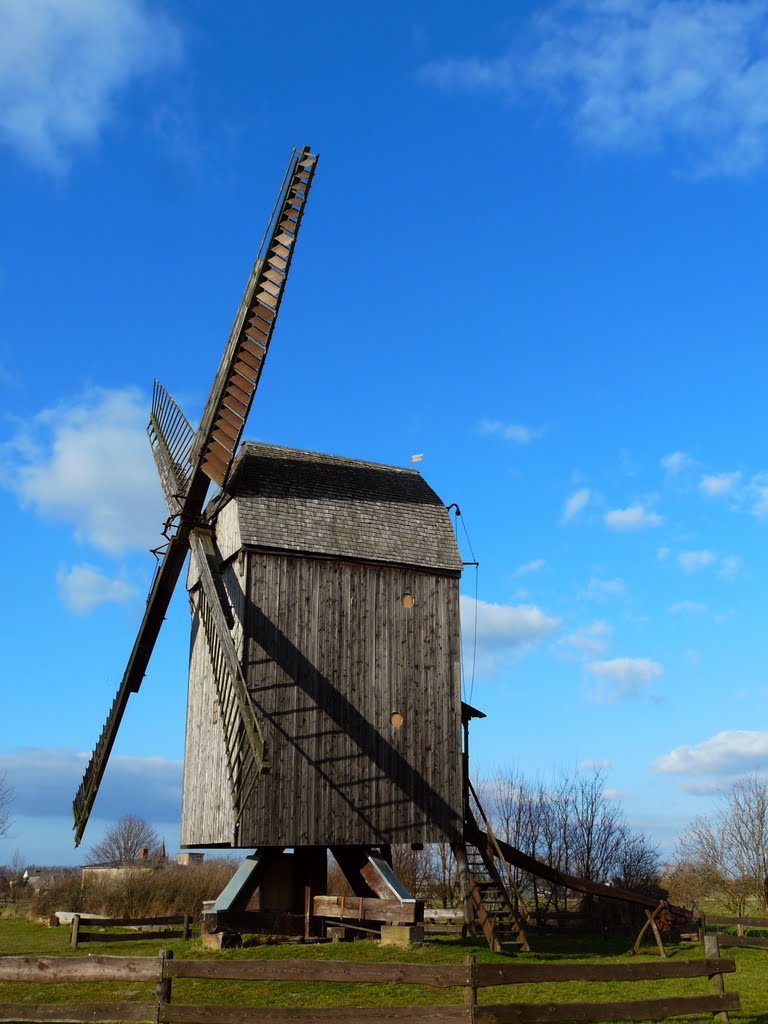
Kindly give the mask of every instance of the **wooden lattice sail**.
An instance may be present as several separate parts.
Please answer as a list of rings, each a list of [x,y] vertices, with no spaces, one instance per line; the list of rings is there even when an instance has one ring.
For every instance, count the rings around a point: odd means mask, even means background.
[[[147,600],[146,608],[124,675],[73,802],[75,841],[79,845],[93,806],[130,694],[139,689],[189,548],[192,528],[199,526],[210,479],[222,485],[229,471],[258,383],[276,321],[318,157],[306,147],[291,156],[197,432],[192,436],[191,428],[163,388],[156,387],[148,430],[170,514],[166,530],[167,542]],[[230,731],[233,765],[238,765],[233,791],[243,794],[243,780],[264,767],[263,746],[243,699],[236,705],[244,724]]]

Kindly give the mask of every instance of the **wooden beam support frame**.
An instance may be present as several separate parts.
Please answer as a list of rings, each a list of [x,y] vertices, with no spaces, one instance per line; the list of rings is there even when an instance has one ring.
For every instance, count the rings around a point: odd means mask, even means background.
[[[668,901],[662,900],[659,904],[652,912],[646,909],[645,913],[647,920],[643,925],[635,941],[631,954],[634,957],[640,950],[643,938],[649,927],[651,928],[659,951],[661,959],[667,959],[661,935],[655,918],[663,911],[668,910],[669,906]]]

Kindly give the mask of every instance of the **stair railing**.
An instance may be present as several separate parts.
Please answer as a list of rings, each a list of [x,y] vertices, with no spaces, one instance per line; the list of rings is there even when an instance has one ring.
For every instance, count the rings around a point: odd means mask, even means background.
[[[496,838],[490,821],[485,813],[476,791],[470,779],[467,779],[470,794],[479,812],[488,837],[492,846],[492,855],[500,860],[504,867],[511,893],[517,898],[519,910],[524,919],[528,918],[529,912],[524,899],[515,881],[507,861],[503,854]]]

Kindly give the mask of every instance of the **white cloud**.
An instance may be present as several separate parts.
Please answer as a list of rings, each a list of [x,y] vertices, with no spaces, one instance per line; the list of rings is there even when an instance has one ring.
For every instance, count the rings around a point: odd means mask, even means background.
[[[739,574],[743,566],[743,559],[739,556],[726,556],[721,560],[720,567],[718,571],[718,575],[725,579],[732,580]]]
[[[602,790],[602,796],[606,801],[615,802],[621,801],[627,798],[629,795],[628,791],[617,788],[608,787]]]
[[[694,464],[694,460],[687,454],[681,451],[675,451],[662,457],[660,461],[662,467],[671,475],[676,475]]]
[[[506,424],[496,420],[483,420],[479,426],[484,433],[495,434],[506,440],[510,440],[520,444],[527,444],[536,439],[540,438],[544,432],[543,428],[534,428],[519,424]]]
[[[578,762],[577,769],[581,771],[605,771],[610,770],[613,766],[612,762],[607,759],[585,759]]]
[[[662,517],[652,510],[646,508],[640,504],[635,504],[622,509],[614,509],[605,513],[604,518],[606,525],[615,530],[624,531],[637,530],[659,526],[662,522]]]
[[[625,593],[627,589],[625,582],[620,577],[608,578],[603,578],[592,576],[587,585],[580,593],[583,598],[590,600],[604,600]]]
[[[111,579],[94,566],[85,563],[74,565],[69,568],[62,566],[58,569],[57,578],[60,598],[68,608],[79,614],[87,614],[100,604],[107,603],[124,603],[131,600],[138,592],[136,588],[121,579]]]
[[[573,648],[584,656],[595,657],[603,653],[607,646],[607,639],[612,632],[612,627],[603,620],[597,620],[587,626],[580,627],[565,637],[560,642]]]
[[[574,519],[584,508],[589,502],[591,495],[591,491],[587,488],[581,488],[572,494],[565,502],[561,516],[561,523],[567,523]]]
[[[751,478],[748,489],[749,495],[751,499],[751,506],[750,511],[755,517],[761,519],[768,516],[768,473],[761,472],[756,474]]]
[[[699,796],[710,797],[723,795],[730,789],[730,785],[723,782],[711,779],[706,779],[702,780],[685,780],[680,785],[681,790],[694,796]]]
[[[461,617],[465,639],[473,633],[476,614],[478,644],[487,651],[496,650],[517,650],[535,646],[559,625],[559,619],[546,615],[538,606],[529,604],[509,605],[489,603],[466,596],[461,596]]]
[[[180,816],[182,761],[156,757],[140,757],[112,754],[94,809],[94,816],[115,819],[126,813],[137,813],[150,820],[174,821]],[[69,749],[46,749],[26,748],[0,754],[0,772],[5,771],[15,791],[14,812],[26,816],[69,816],[73,797],[91,755]]]
[[[544,559],[536,559],[523,564],[516,569],[514,575],[518,576],[532,573],[536,573],[542,570],[546,564]]]
[[[96,140],[112,114],[115,97],[134,79],[178,61],[181,49],[179,32],[167,16],[153,10],[142,0],[5,0],[0,5],[0,138],[37,166],[59,172],[66,168],[73,150]]]
[[[667,774],[711,775],[728,775],[754,771],[768,764],[768,731],[723,731],[695,745],[682,745],[656,759],[651,766],[655,772]]]
[[[715,556],[710,550],[692,550],[679,553],[677,560],[679,565],[686,572],[690,573],[707,567],[716,561]]]
[[[739,484],[741,480],[741,473],[737,471],[702,476],[699,482],[699,488],[703,493],[709,497],[717,497],[732,494]]]
[[[1,451],[3,484],[15,492],[23,506],[32,506],[42,519],[66,523],[74,527],[76,539],[115,554],[130,548],[147,548],[158,539],[160,527],[166,514],[146,432],[148,403],[138,391],[131,389],[118,390],[94,389],[75,401],[44,410],[32,419]]]
[[[706,605],[701,603],[689,600],[682,600],[672,605],[669,610],[674,614],[701,614],[705,613],[709,610]]]
[[[602,661],[590,662],[587,667],[603,684],[607,684],[606,688],[600,692],[599,696],[611,698],[636,696],[648,687],[652,681],[662,675],[662,667],[656,662],[646,658],[633,658],[623,657]]]
[[[544,94],[565,113],[575,134],[589,144],[604,150],[648,151],[663,148],[682,156],[697,174],[745,174],[764,164],[768,148],[768,47],[766,39],[767,8],[762,0],[562,0],[543,10],[538,6],[529,24],[535,39],[495,57],[434,61],[423,70],[423,77],[442,89],[495,93],[515,101],[525,89]]]

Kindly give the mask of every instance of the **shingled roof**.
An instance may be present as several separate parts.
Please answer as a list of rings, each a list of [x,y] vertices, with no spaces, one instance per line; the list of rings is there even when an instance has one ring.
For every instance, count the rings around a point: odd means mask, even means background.
[[[225,491],[236,501],[242,545],[247,546],[461,572],[462,564],[447,509],[417,471],[338,456],[246,441],[238,453]]]

